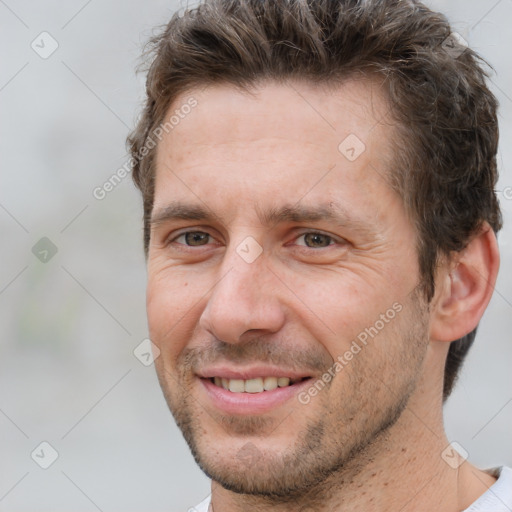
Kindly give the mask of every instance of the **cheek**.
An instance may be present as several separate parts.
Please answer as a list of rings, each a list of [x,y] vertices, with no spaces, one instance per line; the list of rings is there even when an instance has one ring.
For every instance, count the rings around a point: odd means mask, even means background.
[[[296,293],[295,306],[301,309],[295,311],[300,323],[322,344],[334,359],[349,349],[350,343],[372,326],[380,319],[380,315],[386,313],[397,299],[393,297],[391,289],[385,282],[378,283],[374,280],[370,282],[353,273],[345,272],[335,276],[332,271],[321,275],[294,277],[292,289]]]
[[[146,305],[149,331],[151,340],[158,346],[161,351],[175,358],[184,347],[198,320],[195,316],[200,306],[200,299],[204,292],[199,294],[195,280],[191,280],[175,272],[149,276],[146,295]]]

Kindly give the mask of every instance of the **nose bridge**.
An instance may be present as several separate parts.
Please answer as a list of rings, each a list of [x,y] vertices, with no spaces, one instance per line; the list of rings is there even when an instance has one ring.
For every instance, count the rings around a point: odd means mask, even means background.
[[[282,309],[273,284],[274,280],[268,265],[268,261],[260,245],[254,240],[249,237],[236,246],[227,249],[223,262],[220,268],[219,279],[212,290],[200,320],[201,326],[212,333],[216,337],[224,342],[236,343],[247,330],[257,330],[275,332],[281,327],[284,317]]]
[[[256,302],[262,297],[262,293],[257,293],[257,284],[262,285],[264,281],[269,282],[267,274],[269,273],[267,253],[264,253],[262,245],[252,236],[239,237],[237,239],[233,236],[233,242],[229,244],[226,250],[220,270],[220,278],[213,291],[211,299],[215,295],[227,294],[225,298],[229,299],[229,294],[234,294],[239,301]],[[264,292],[260,285],[260,292]]]

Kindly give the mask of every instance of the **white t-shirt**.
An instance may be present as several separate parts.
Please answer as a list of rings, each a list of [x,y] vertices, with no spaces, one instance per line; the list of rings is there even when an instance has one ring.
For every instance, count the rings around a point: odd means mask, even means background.
[[[485,471],[499,479],[479,498],[468,508],[462,512],[510,512],[512,509],[512,468],[504,467],[493,468]]]
[[[200,503],[194,507],[188,510],[188,512],[209,512],[208,510],[210,502],[211,495],[210,495],[206,498]]]
[[[512,509],[512,469],[504,466],[503,467],[493,468],[485,471],[498,478],[494,484],[468,508],[461,512],[510,512]],[[199,504],[189,510],[189,512],[209,512],[210,496],[209,496]]]

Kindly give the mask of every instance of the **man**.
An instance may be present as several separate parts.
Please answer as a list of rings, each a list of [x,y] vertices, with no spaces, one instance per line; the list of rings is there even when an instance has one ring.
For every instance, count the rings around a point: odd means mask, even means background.
[[[499,264],[496,234],[502,225],[496,194],[497,102],[487,87],[479,59],[450,28],[446,19],[418,2],[393,0],[350,1],[346,0],[212,0],[173,18],[162,34],[154,39],[154,55],[147,79],[147,101],[141,120],[130,138],[135,182],[143,194],[145,242],[148,265],[147,312],[157,372],[166,400],[199,466],[212,480],[212,495],[192,510],[224,512],[255,510],[292,511],[512,511],[512,471],[507,467],[479,470],[450,446],[443,427],[442,408],[492,294]]]

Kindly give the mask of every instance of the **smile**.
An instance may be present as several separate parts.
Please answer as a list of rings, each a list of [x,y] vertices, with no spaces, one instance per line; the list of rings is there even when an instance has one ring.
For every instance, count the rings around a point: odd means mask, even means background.
[[[302,378],[278,377],[271,376],[267,377],[262,377],[247,379],[231,379],[219,377],[214,377],[210,378],[211,382],[218,387],[228,390],[234,393],[261,393],[267,391],[271,391],[278,388],[288,387],[307,378],[307,377]]]

